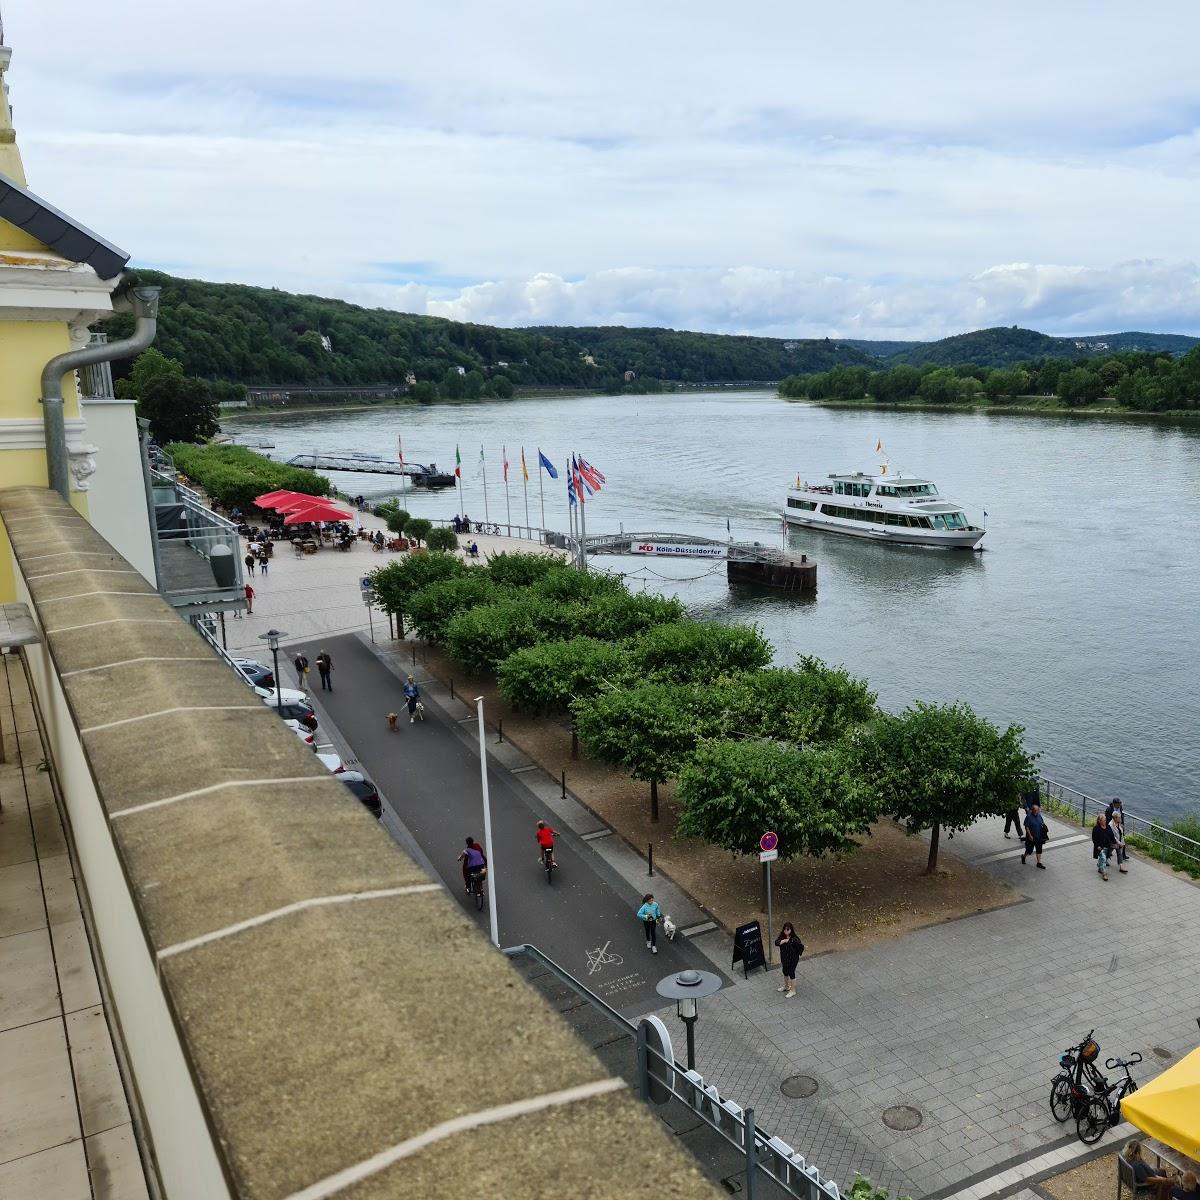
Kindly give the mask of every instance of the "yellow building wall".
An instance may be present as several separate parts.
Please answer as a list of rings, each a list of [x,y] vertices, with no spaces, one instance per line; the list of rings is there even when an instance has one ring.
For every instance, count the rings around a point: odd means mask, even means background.
[[[0,429],[9,420],[41,420],[40,383],[42,369],[49,360],[71,348],[66,322],[0,321]],[[0,449],[0,487],[31,485],[43,487],[49,486],[44,449]],[[0,525],[0,603],[15,600],[15,586],[9,542]],[[64,379],[64,407],[66,417],[79,417],[80,409],[73,375]],[[88,514],[86,493],[71,492],[71,503],[85,518]]]

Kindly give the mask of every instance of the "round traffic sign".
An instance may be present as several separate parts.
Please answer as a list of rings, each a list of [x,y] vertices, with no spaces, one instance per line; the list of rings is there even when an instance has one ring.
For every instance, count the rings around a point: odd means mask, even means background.
[[[775,850],[778,846],[779,840],[776,833],[768,831],[761,836],[759,845],[762,851],[768,851]]]

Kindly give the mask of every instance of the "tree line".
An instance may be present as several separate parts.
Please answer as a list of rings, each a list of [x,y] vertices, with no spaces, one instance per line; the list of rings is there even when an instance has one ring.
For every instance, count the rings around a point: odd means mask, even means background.
[[[678,599],[631,594],[617,577],[579,571],[545,555],[495,554],[486,566],[469,566],[452,554],[430,552],[394,561],[372,573],[376,597],[404,628],[404,621],[473,672],[494,674],[503,698],[522,711],[571,720],[574,734],[589,754],[648,784],[652,820],[658,820],[658,787],[667,780],[677,780],[678,832],[741,854],[753,854],[763,829],[779,832],[781,858],[851,852],[879,817],[894,816],[912,833],[931,831],[928,871],[936,868],[940,830],[962,830],[982,815],[1003,813],[1036,783],[1035,756],[1025,750],[1019,725],[1002,731],[963,705],[916,704],[898,715],[881,711],[867,682],[810,656],[791,667],[774,667],[772,647],[757,628],[690,620]]]
[[[161,272],[141,270],[139,280],[162,286],[157,349],[181,363],[185,376],[245,385],[349,386],[378,385],[407,386],[416,400],[506,397],[518,386],[554,386],[600,390],[651,390],[665,382],[701,383],[740,380],[778,380],[789,374],[828,369],[840,363],[868,363],[869,355],[843,344],[683,332],[665,329],[555,328],[508,329],[362,307],[342,301],[263,288],[178,278]],[[127,335],[133,318],[118,313],[105,324],[112,338]]]
[[[1165,352],[1122,352],[1074,362],[1057,358],[1039,358],[1010,367],[992,368],[971,363],[948,366],[903,364],[875,371],[859,366],[838,366],[829,371],[789,377],[779,387],[782,396],[815,400],[855,400],[867,398],[884,403],[918,402],[936,404],[1010,403],[1025,397],[1053,398],[1068,409],[1092,404],[1107,399],[1130,411],[1151,412],[1186,411],[1200,409],[1200,345],[1177,358]]]

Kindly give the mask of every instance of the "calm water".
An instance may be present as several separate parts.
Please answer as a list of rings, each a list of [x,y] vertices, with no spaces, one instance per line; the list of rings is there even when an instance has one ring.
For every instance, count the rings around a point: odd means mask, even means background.
[[[530,516],[539,525],[535,446],[557,463],[574,447],[607,475],[608,486],[588,507],[588,532],[681,530],[722,537],[729,519],[734,537],[779,542],[779,512],[789,480],[842,470],[874,470],[876,440],[882,438],[894,470],[927,475],[989,529],[983,554],[882,546],[832,534],[792,532],[790,542],[819,561],[819,594],[803,600],[727,587],[723,565],[609,557],[596,565],[630,574],[630,586],[677,592],[700,616],[759,623],[785,664],[809,652],[868,677],[884,705],[898,709],[914,699],[964,700],[995,721],[1022,723],[1047,775],[1094,795],[1120,794],[1135,813],[1170,815],[1195,810],[1200,754],[1200,686],[1195,651],[1200,641],[1200,521],[1200,431],[1148,423],[968,414],[831,410],[783,401],[766,392],[654,397],[573,397],[227,420],[230,432],[272,437],[277,459],[316,449],[352,449],[393,455],[400,435],[408,458],[452,469],[456,442],[462,446],[466,509],[476,521],[485,517],[479,447],[486,447],[490,519],[506,520],[499,461],[504,443],[514,464],[524,443],[531,468]],[[455,494],[408,492],[405,506],[417,515],[449,518],[455,510]],[[335,480],[343,490],[382,498],[396,486],[383,476],[341,475]],[[547,525],[566,528],[563,486],[545,479]],[[509,470],[513,522],[525,521],[519,466]]]

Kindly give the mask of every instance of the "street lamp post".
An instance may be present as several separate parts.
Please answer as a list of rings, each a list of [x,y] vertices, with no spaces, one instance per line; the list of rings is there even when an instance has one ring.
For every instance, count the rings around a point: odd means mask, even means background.
[[[276,688],[277,708],[281,713],[282,707],[280,678],[279,667],[279,649],[281,640],[289,636],[286,632],[271,628],[265,634],[259,635],[260,640],[266,641],[273,657],[273,669]]]
[[[495,873],[491,827],[491,814],[487,767],[487,756],[484,714],[484,697],[475,698],[477,710],[484,830],[484,841],[488,862],[487,880],[490,929],[491,939],[494,945],[499,947],[498,915],[496,906]]]
[[[687,1069],[695,1070],[695,1052],[694,1029],[698,1016],[698,1001],[719,991],[723,985],[720,977],[708,971],[686,970],[662,979],[655,987],[659,995],[676,1000],[678,1017],[686,1024]]]

